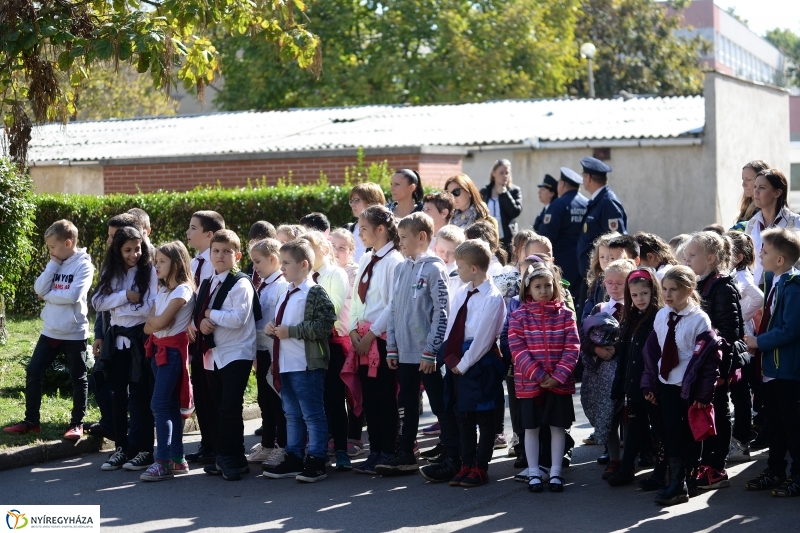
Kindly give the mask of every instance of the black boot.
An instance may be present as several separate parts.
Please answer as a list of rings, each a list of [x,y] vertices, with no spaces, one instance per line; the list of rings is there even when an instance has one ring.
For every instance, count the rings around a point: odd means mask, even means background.
[[[665,487],[665,482],[667,475],[667,463],[666,459],[662,457],[658,457],[653,471],[650,477],[643,480],[639,481],[638,486],[644,491],[653,491],[661,489]]]
[[[670,476],[670,482],[668,486],[659,490],[655,499],[655,503],[659,505],[668,506],[688,502],[689,498],[685,480],[685,471],[683,459],[669,458]]]

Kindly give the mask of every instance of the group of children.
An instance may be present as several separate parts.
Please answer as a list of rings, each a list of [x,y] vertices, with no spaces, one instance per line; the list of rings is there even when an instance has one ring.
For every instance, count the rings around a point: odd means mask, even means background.
[[[463,228],[451,223],[455,199],[448,191],[428,194],[402,218],[388,208],[378,186],[367,183],[354,187],[349,201],[358,222],[332,231],[325,215],[312,212],[294,225],[253,224],[244,261],[241,240],[215,211],[198,211],[191,217],[185,239],[195,258],[179,240],[152,247],[148,217],[139,209],[110,219],[108,246],[91,302],[97,314],[92,379],[103,419],[90,430],[114,439],[115,449],[101,469],[143,470],[141,480],[159,481],[189,472],[189,462],[203,463],[205,473],[236,481],[256,463],[268,478],[313,482],[325,479],[333,457],[336,470],[386,476],[419,472],[427,480],[467,488],[485,484],[494,447],[502,443],[506,382],[514,434],[511,451],[531,492],[564,491],[563,466],[569,463],[576,377],[582,380],[579,399],[595,433],[584,442],[604,445],[602,478],[614,487],[635,482],[636,461],[655,470],[639,486],[657,492],[656,503],[670,505],[687,501],[697,491],[729,486],[726,461],[749,459],[753,383],[759,381],[770,451],[768,469],[746,485],[749,490],[771,489],[776,497],[800,494],[800,358],[795,325],[800,286],[794,266],[800,258],[800,239],[795,231],[778,227],[760,232],[761,251],[741,232],[700,231],[676,243],[674,249],[655,234],[605,234],[595,242],[582,316],[577,316],[568,285],[554,264],[550,240],[525,229],[514,234],[508,256],[492,218],[479,218]],[[34,288],[44,303],[44,328],[28,369],[25,420],[4,430],[13,433],[38,432],[42,374],[59,352],[66,354],[74,387],[72,420],[64,438],[79,440],[86,408],[88,345],[87,295],[95,272],[72,223],[61,219],[44,232],[51,259]],[[254,368],[262,419],[261,442],[246,452],[242,416],[243,395]],[[417,457],[421,387],[428,395],[441,443],[421,454],[429,463],[420,468]],[[195,454],[183,453],[183,420],[196,411],[202,440]],[[763,293],[751,274],[757,252],[768,283]],[[355,466],[350,459],[364,452],[360,434],[366,422],[370,454]],[[786,450],[795,459],[787,478]],[[728,405],[734,397],[735,424]]]

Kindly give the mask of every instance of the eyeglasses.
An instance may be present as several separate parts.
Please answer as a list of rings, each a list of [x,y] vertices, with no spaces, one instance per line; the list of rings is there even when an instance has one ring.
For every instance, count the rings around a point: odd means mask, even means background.
[[[459,197],[460,196],[462,192],[462,188],[458,187],[449,192],[455,197]]]
[[[604,281],[605,286],[614,288],[618,288],[624,286],[624,282],[618,282]]]
[[[355,205],[361,202],[361,199],[359,198],[354,198],[349,200],[349,205]]]

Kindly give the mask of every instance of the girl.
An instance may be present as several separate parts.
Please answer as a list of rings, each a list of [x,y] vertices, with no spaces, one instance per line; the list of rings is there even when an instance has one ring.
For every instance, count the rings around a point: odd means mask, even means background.
[[[490,214],[488,208],[482,199],[477,188],[469,176],[465,174],[459,174],[448,179],[445,183],[445,190],[454,196],[454,214],[450,223],[464,229],[477,221],[487,219],[491,220],[496,227],[497,221]]]
[[[159,481],[173,478],[177,474],[186,474],[190,471],[183,452],[183,423],[182,408],[188,408],[191,400],[191,387],[189,380],[188,337],[186,333],[193,309],[194,289],[193,277],[190,267],[191,257],[181,241],[173,241],[158,247],[155,256],[155,269],[160,288],[144,327],[144,333],[151,335],[147,344],[147,354],[155,380],[151,404],[156,427],[157,441],[155,461],[140,477],[142,481]]]
[[[743,193],[740,205],[740,211],[736,219],[732,229],[739,231],[743,231],[747,223],[758,212],[758,207],[754,204],[753,195],[756,177],[761,172],[770,168],[769,164],[762,160],[752,160],[743,167],[741,176]]]
[[[586,331],[582,331],[581,342],[581,356],[584,366],[584,371],[581,389],[581,403],[588,418],[594,429],[594,439],[597,444],[607,444],[608,465],[601,478],[605,480],[620,470],[620,443],[619,428],[622,418],[622,402],[611,398],[611,391],[618,363],[618,356],[621,348],[619,344],[607,346],[597,346],[589,338]],[[609,297],[608,301],[596,305],[589,316],[603,312],[613,316],[620,324],[620,330],[624,324],[623,315],[626,280],[628,276],[636,267],[634,261],[627,259],[620,259],[609,264],[604,273],[604,285]]]
[[[729,487],[730,483],[724,466],[731,442],[731,428],[729,404],[729,387],[731,374],[733,370],[733,358],[746,351],[743,341],[745,331],[740,304],[740,297],[735,281],[728,272],[732,249],[732,240],[710,231],[694,233],[686,248],[684,254],[687,264],[699,278],[697,282],[703,310],[708,316],[714,329],[728,344],[719,368],[721,378],[716,387],[713,400],[717,434],[703,442],[701,462],[696,481],[698,489],[711,489]],[[688,479],[687,484],[690,490],[694,488],[695,479]]]
[[[350,193],[349,203],[354,217],[358,219],[365,209],[373,205],[378,205],[382,206],[386,204],[385,196],[381,188],[375,183],[368,182],[355,185]],[[344,227],[349,230],[353,235],[355,242],[355,247],[354,260],[358,263],[366,250],[362,240],[359,237],[359,224],[357,220],[355,223],[348,224]]]
[[[276,230],[277,240],[284,244],[297,238],[301,232],[301,228],[294,225],[284,224],[279,226]]]
[[[516,268],[519,273],[520,266],[523,260],[527,257],[526,250],[528,244],[537,234],[532,230],[526,230],[528,229],[519,231],[515,234],[512,240],[511,251],[511,262]]]
[[[573,373],[579,351],[579,340],[573,313],[566,309],[561,298],[561,286],[558,273],[542,263],[532,263],[525,272],[523,287],[524,303],[510,315],[508,331],[508,341],[514,362],[514,379],[521,426],[525,431],[524,439],[528,466],[528,487],[531,492],[543,492],[543,475],[539,465],[539,431],[542,426],[549,426],[551,435],[551,464],[549,486],[551,492],[562,492],[564,487],[561,469],[566,439],[565,432],[575,419],[572,399],[575,389]]]
[[[392,212],[397,220],[399,220],[408,215],[415,212],[421,211],[423,206],[422,201],[424,194],[420,176],[416,171],[408,169],[400,169],[392,176],[390,189],[393,201],[387,204],[387,208]]]
[[[150,405],[152,394],[152,373],[145,359],[145,339],[144,326],[158,291],[157,278],[151,259],[149,247],[144,245],[141,233],[133,227],[123,227],[116,230],[104,259],[100,278],[91,303],[97,312],[108,311],[110,318],[100,357],[94,372],[102,372],[102,379],[109,380],[113,396],[112,414],[114,431],[115,450],[101,468],[107,471],[123,468],[130,470],[146,470],[153,462],[153,415]],[[128,436],[128,410],[129,388],[131,397],[130,412],[131,432]]]
[[[627,430],[625,434],[625,445],[619,471],[608,478],[609,486],[620,486],[634,482],[635,462],[636,456],[643,449],[643,444],[651,439],[651,424],[660,443],[663,435],[663,424],[660,411],[645,400],[640,388],[641,377],[644,369],[643,350],[646,342],[652,332],[656,314],[663,306],[659,280],[655,271],[650,268],[642,267],[631,272],[627,278],[625,288],[625,305],[623,311],[623,321],[624,327],[621,332],[621,347],[612,394],[613,399],[624,400],[627,411]],[[667,467],[662,448],[657,455],[658,461],[652,476],[639,484],[644,490],[655,490],[663,486]]]
[[[611,261],[609,245],[610,241],[621,235],[615,231],[601,236],[595,241],[593,250],[590,259],[590,266],[587,276],[587,298],[583,306],[581,313],[583,320],[587,317],[598,303],[605,301],[606,297],[603,274],[606,268]]]
[[[355,472],[376,475],[375,466],[392,460],[396,444],[398,417],[396,392],[396,372],[387,366],[385,335],[395,267],[404,260],[398,249],[399,239],[394,217],[388,209],[382,206],[371,206],[362,212],[359,218],[359,235],[366,248],[373,249],[362,257],[353,292],[349,326],[349,335],[353,346],[348,358],[358,357],[360,381],[363,395],[363,405],[370,441],[370,454],[365,462],[354,468]]]
[[[352,233],[344,228],[337,228],[330,233],[330,240],[332,245],[335,263],[346,271],[348,275],[350,290],[351,293],[358,267],[358,265],[354,260],[354,256],[356,247],[355,240]]]
[[[696,472],[700,450],[689,425],[688,416],[689,405],[705,410],[712,401],[716,381],[719,376],[720,342],[713,331],[709,318],[701,309],[695,273],[688,267],[680,265],[668,270],[662,281],[662,289],[665,305],[656,315],[653,332],[647,342],[644,352],[645,369],[642,376],[641,389],[648,401],[661,407],[664,424],[665,447],[670,471],[670,484],[658,491],[655,504],[670,505],[687,502],[689,497],[685,480],[687,475]]]
[[[670,246],[657,235],[643,232],[638,232],[634,237],[640,248],[640,265],[655,270],[659,283],[666,271],[677,263]]]
[[[511,162],[505,158],[496,161],[491,171],[489,184],[480,191],[481,198],[487,205],[490,214],[497,221],[500,240],[503,244],[505,249],[509,251],[516,224],[515,220],[522,212],[521,188],[512,185]]]

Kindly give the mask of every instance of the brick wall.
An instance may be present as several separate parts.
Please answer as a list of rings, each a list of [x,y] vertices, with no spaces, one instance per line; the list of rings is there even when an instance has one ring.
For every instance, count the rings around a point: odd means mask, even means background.
[[[266,176],[268,184],[275,184],[279,178],[292,172],[294,184],[313,183],[318,179],[320,170],[324,171],[331,183],[341,183],[344,178],[344,169],[356,163],[356,157],[323,157],[317,158],[211,161],[153,164],[109,165],[103,167],[104,193],[124,192],[128,193],[156,191],[160,189],[179,191],[189,190],[200,184],[214,184],[218,182],[224,187],[246,186],[248,178],[255,180]],[[388,161],[389,167],[394,169],[405,168],[418,169],[424,185],[441,186],[448,177],[461,172],[461,155],[409,154],[407,155],[365,156],[365,163]]]

